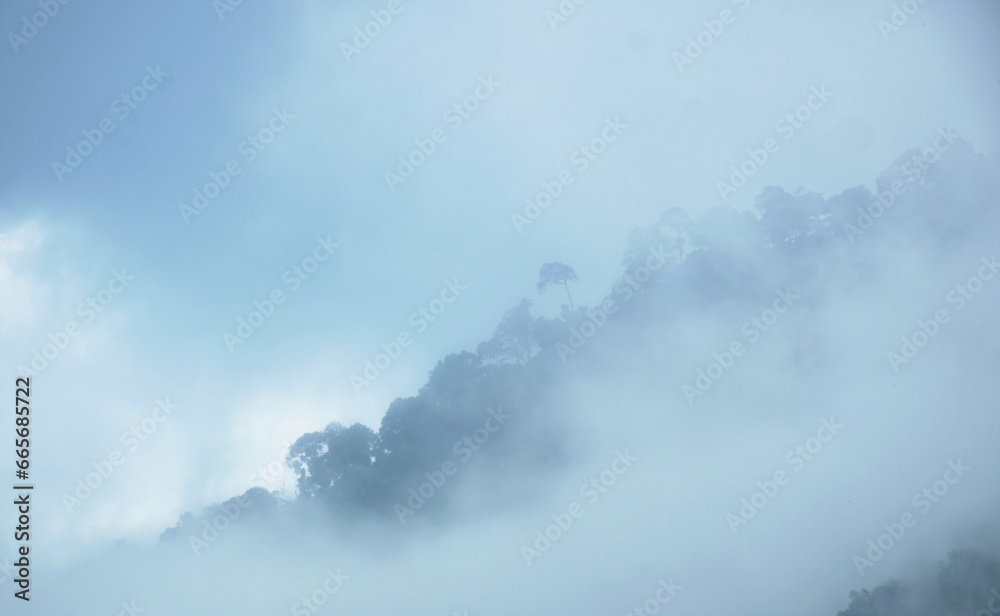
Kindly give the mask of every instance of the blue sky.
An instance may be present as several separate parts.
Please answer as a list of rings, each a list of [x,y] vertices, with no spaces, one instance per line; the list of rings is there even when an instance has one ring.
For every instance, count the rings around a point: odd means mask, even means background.
[[[545,16],[557,2],[401,3],[402,10],[349,62],[341,48],[384,2],[249,2],[219,17],[210,1],[88,2],[73,0],[16,50],[7,36],[0,57],[0,347],[0,372],[9,377],[72,321],[81,331],[36,378],[38,482],[48,482],[48,540],[87,543],[125,536],[150,540],[182,512],[243,492],[251,470],[276,458],[291,439],[334,421],[377,424],[389,401],[415,392],[438,359],[488,338],[505,310],[528,296],[542,315],[557,315],[562,300],[557,289],[539,297],[534,287],[541,263],[562,260],[581,275],[573,296],[581,305],[598,301],[615,281],[629,230],[654,222],[671,205],[696,215],[722,202],[716,185],[769,137],[781,146],[729,203],[744,210],[767,184],[832,193],[861,184],[872,186],[877,173],[907,148],[928,145],[949,125],[983,153],[1000,146],[1000,55],[995,35],[1000,19],[996,2],[928,3],[886,38],[877,23],[891,15],[892,2],[751,2],[587,3],[553,29]],[[72,517],[63,514],[60,496],[166,395],[179,407],[92,506]],[[410,316],[430,304],[453,279],[469,287],[359,396],[350,381],[398,332],[415,332]],[[575,180],[536,221],[517,233],[510,217],[567,169]],[[251,337],[230,352],[223,337],[277,288],[285,297]],[[680,72],[673,56],[725,9],[735,18],[702,54]],[[436,130],[446,137],[411,177],[391,191],[384,176]],[[233,160],[241,170],[206,208],[186,222],[179,208]],[[114,126],[73,171],[58,178],[52,167],[107,117]],[[774,126],[824,85],[832,96],[787,140]],[[616,118],[628,127],[583,171],[571,157]],[[282,277],[314,254],[320,237],[340,245],[297,289]],[[134,278],[90,321],[77,308],[102,291],[122,268]],[[0,7],[0,32],[18,32],[39,3],[6,0]],[[490,79],[499,83],[458,126],[445,115]],[[278,124],[284,128],[249,161],[245,141]],[[123,117],[120,97],[138,87],[145,98]]]

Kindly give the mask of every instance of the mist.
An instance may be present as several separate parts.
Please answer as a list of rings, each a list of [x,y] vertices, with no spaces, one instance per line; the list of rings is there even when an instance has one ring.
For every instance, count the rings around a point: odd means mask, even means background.
[[[30,535],[17,536],[18,504],[0,507],[0,603],[5,614],[292,615],[714,614],[867,616],[1000,613],[1000,399],[996,315],[1000,313],[1000,139],[995,112],[1000,94],[997,4],[758,2],[669,3],[519,2],[456,6],[387,2],[253,4],[222,1],[197,3],[69,3],[48,15],[41,3],[10,2],[0,9],[9,44],[0,71],[0,123],[9,136],[0,147],[0,373],[29,382],[30,443],[5,450],[7,468],[30,456]],[[40,11],[49,18],[28,37],[22,18]]]

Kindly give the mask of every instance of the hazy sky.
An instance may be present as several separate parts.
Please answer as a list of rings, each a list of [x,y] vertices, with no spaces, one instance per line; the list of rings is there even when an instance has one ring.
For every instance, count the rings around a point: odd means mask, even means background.
[[[149,543],[183,513],[244,492],[251,472],[280,457],[289,442],[332,421],[377,425],[392,399],[414,394],[438,359],[489,338],[505,310],[528,296],[542,315],[557,316],[563,292],[535,290],[540,264],[561,260],[581,276],[573,291],[579,305],[599,302],[618,277],[629,231],[652,223],[671,205],[694,216],[724,202],[744,211],[769,184],[834,194],[858,184],[874,188],[875,177],[907,148],[928,146],[949,126],[982,153],[1000,148],[1000,5],[991,1],[928,2],[895,31],[879,30],[894,2],[709,1],[697,2],[585,2],[564,20],[552,21],[558,1],[398,2],[400,8],[363,49],[344,51],[386,2],[244,2],[221,14],[212,1],[71,1],[23,40],[25,20],[42,10],[38,1],[4,0],[0,10],[0,344],[0,372],[8,385],[47,343],[57,344],[68,325],[78,333],[35,375],[33,465],[38,491],[38,550],[55,563],[121,538]],[[61,496],[116,448],[129,459],[93,499],[68,515]],[[744,186],[724,198],[716,185],[770,138],[778,148]],[[351,379],[403,331],[414,341],[360,394]],[[571,179],[537,220],[519,227],[511,218],[568,170]],[[132,452],[121,435],[153,415],[159,399],[177,406]],[[731,19],[696,59],[679,67],[677,57],[724,10]],[[277,289],[282,300],[245,341],[225,338]],[[385,178],[420,146],[434,151],[402,182]],[[198,189],[224,184],[204,209],[191,210]],[[795,128],[782,118],[811,102],[808,118]],[[588,158],[577,150],[600,138],[600,153]]]

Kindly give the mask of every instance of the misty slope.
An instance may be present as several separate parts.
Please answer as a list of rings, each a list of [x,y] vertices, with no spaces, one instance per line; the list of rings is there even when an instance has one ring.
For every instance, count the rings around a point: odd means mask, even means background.
[[[917,579],[893,580],[869,590],[851,592],[849,608],[839,612],[836,616],[950,616],[991,614],[1000,611],[1000,561],[985,556],[974,550],[959,550],[949,553],[947,562],[941,564],[936,572],[927,572]]]
[[[689,316],[726,313],[728,306],[755,299],[768,300],[778,288],[790,287],[814,299],[821,294],[808,291],[824,280],[838,280],[853,286],[877,275],[871,263],[885,241],[921,246],[926,254],[950,259],[965,242],[997,237],[999,219],[991,197],[1000,191],[996,157],[979,157],[962,141],[939,162],[915,173],[916,149],[904,154],[878,178],[876,194],[860,186],[829,198],[801,191],[792,194],[773,186],[755,200],[760,216],[719,206],[693,222],[678,207],[668,209],[658,223],[631,233],[623,263],[625,274],[600,306],[564,309],[561,320],[532,317],[528,299],[509,310],[489,341],[479,344],[475,353],[461,352],[442,359],[415,397],[399,398],[390,405],[377,432],[361,424],[346,427],[334,422],[323,431],[304,435],[291,447],[287,463],[298,473],[299,501],[290,506],[256,488],[247,492],[261,510],[318,506],[328,509],[333,524],[356,517],[399,518],[392,505],[407,500],[409,488],[426,480],[422,474],[450,456],[473,457],[483,468],[515,479],[519,473],[539,473],[558,468],[574,445],[571,422],[560,420],[560,413],[546,397],[546,387],[568,373],[585,373],[600,365],[607,344],[625,347],[648,334],[656,324]],[[513,429],[500,430],[481,447],[461,441],[488,421],[491,409],[518,416]],[[861,213],[896,181],[904,182],[906,190],[883,214],[872,217]],[[449,506],[447,491],[428,502],[421,515],[445,512]],[[800,371],[821,359],[809,356],[808,336],[802,336]]]
[[[673,449],[682,457],[688,442],[708,448],[713,433],[696,426],[692,417],[714,413],[732,429],[769,431],[795,407],[816,415],[858,402],[857,375],[878,366],[868,404],[876,421],[880,403],[905,404],[904,389],[927,354],[891,360],[893,348],[958,280],[955,275],[991,256],[1000,232],[995,196],[1000,193],[1000,157],[978,155],[960,140],[931,165],[918,164],[920,150],[907,151],[877,178],[875,193],[859,186],[830,197],[769,187],[756,198],[756,213],[719,206],[693,221],[678,207],[668,207],[659,222],[630,233],[621,277],[598,306],[565,307],[559,320],[532,316],[528,299],[510,309],[489,341],[441,360],[415,396],[394,400],[376,431],[364,425],[331,424],[323,431],[302,435],[289,450],[288,463],[298,474],[298,497],[290,502],[259,488],[195,515],[187,514],[160,538],[163,548],[196,549],[211,521],[231,510],[240,512],[232,526],[279,541],[314,523],[348,540],[362,527],[391,540],[376,549],[391,551],[421,528],[447,529],[546,506],[550,491],[582,460],[629,442]],[[996,577],[996,562],[974,553],[954,554],[940,580],[943,605],[953,608],[981,600]],[[922,583],[886,584],[853,596],[844,616],[917,614],[905,606],[926,602]],[[949,341],[942,336],[934,344],[963,353],[970,339],[978,343],[962,361],[995,374],[998,341],[993,330],[969,333],[955,325]],[[734,335],[757,354],[701,388],[701,372],[730,347]],[[743,323],[751,306],[771,306],[777,295],[795,306],[774,328],[784,333],[771,339],[767,326],[749,321],[733,330],[719,324]],[[655,421],[666,419],[667,435],[647,434],[652,412],[621,401],[620,391],[635,391],[660,402]],[[899,475],[873,478],[870,491],[890,492],[901,481]],[[872,341],[863,354],[843,356],[840,344],[855,345]],[[974,569],[983,581],[967,587],[952,581]],[[977,374],[956,375],[955,387],[971,389]],[[764,380],[739,371],[749,362],[763,367]],[[965,536],[954,536],[950,547],[978,547]],[[711,501],[693,498],[684,504],[693,511]],[[854,314],[832,327],[830,313]],[[578,410],[587,403],[602,410],[588,416]],[[567,383],[580,384],[574,397],[565,395]],[[245,535],[226,531],[219,544]],[[750,444],[729,444],[734,457]],[[981,495],[984,503],[996,502],[996,493]],[[877,307],[869,300],[882,294],[885,302]],[[452,462],[460,472],[448,473],[445,462]],[[870,427],[872,441],[884,438]]]

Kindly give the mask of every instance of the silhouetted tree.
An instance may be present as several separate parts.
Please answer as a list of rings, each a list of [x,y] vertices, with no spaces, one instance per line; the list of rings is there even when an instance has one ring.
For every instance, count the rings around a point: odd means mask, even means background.
[[[570,306],[571,311],[575,311],[568,287],[568,282],[577,281],[578,277],[572,267],[558,262],[551,262],[543,265],[540,270],[539,275],[539,281],[537,284],[538,291],[541,293],[550,286],[562,284],[566,291]]]
[[[290,448],[287,460],[297,475],[300,494],[311,496],[339,497],[340,501],[358,496],[362,500],[368,500],[363,484],[370,470],[377,444],[377,437],[369,427],[357,423],[348,428],[338,423],[331,423],[321,432],[308,433],[299,438]]]

